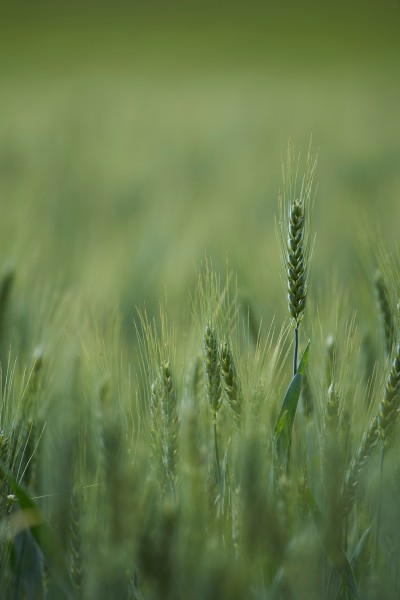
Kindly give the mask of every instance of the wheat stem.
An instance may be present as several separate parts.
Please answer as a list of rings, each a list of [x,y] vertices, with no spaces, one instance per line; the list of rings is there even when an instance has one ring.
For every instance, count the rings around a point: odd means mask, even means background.
[[[221,482],[220,462],[219,453],[218,441],[217,428],[217,423],[216,414],[213,420],[214,441],[215,447],[216,471],[217,474],[217,478],[219,485]]]
[[[297,371],[298,348],[298,342],[299,344],[298,337],[298,326],[296,326],[294,330],[294,348],[293,367],[293,376],[296,375]]]

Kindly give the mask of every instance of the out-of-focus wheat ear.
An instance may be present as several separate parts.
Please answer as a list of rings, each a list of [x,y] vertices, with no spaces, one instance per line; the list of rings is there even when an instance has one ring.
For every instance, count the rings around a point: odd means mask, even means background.
[[[162,408],[165,434],[164,449],[165,455],[164,460],[168,477],[173,483],[175,475],[175,467],[177,450],[178,436],[178,422],[177,401],[174,382],[170,363],[167,361],[161,366]]]
[[[151,389],[150,410],[150,428],[152,455],[153,461],[156,471],[160,468],[162,478],[173,487],[175,476],[175,471],[178,437],[178,423],[177,402],[171,367],[168,361],[161,365],[160,375],[153,384]]]
[[[380,468],[380,479],[378,499],[376,532],[375,543],[375,562],[377,561],[380,536],[381,519],[382,511],[384,462],[386,449],[390,444],[398,417],[400,406],[400,343],[398,343],[388,378],[385,387],[383,397],[380,403],[378,418],[379,432],[383,443],[381,455]]]
[[[229,404],[232,409],[236,424],[240,427],[242,410],[242,394],[239,380],[231,349],[228,343],[226,341],[221,344],[220,358],[221,356],[221,370],[227,399]]]
[[[70,542],[71,546],[70,567],[71,577],[77,598],[83,598],[84,561],[83,554],[82,532],[82,528],[81,524],[82,520],[82,501],[83,499],[82,490],[74,489],[71,495],[70,512]]]
[[[366,430],[363,435],[361,442],[351,462],[346,474],[343,486],[342,492],[344,511],[344,516],[348,515],[353,507],[362,472],[364,471],[374,453],[379,441],[379,430],[378,417],[374,417],[370,422]]]
[[[221,482],[221,473],[217,429],[217,415],[222,405],[222,392],[221,369],[220,358],[217,335],[215,330],[207,323],[203,340],[204,349],[205,377],[206,396],[211,409],[213,424],[214,435],[215,457],[216,476],[219,484]]]
[[[204,352],[205,382],[206,394],[208,402],[212,412],[213,418],[216,419],[217,414],[221,407],[222,403],[222,388],[220,362],[220,358],[216,331],[208,324],[207,324],[204,337]]]
[[[385,387],[383,397],[380,404],[378,419],[379,425],[380,435],[385,447],[389,444],[398,416],[400,405],[400,342],[397,346],[396,351]]]
[[[369,409],[373,400],[377,369],[377,363],[375,350],[372,339],[371,334],[367,332],[362,339],[362,348],[366,385],[366,394],[365,396],[367,409]]]
[[[375,273],[374,282],[377,303],[383,330],[385,350],[387,356],[390,356],[393,348],[394,338],[394,320],[392,314],[391,304],[389,298],[389,292],[381,272],[378,269]]]
[[[164,468],[163,467],[163,452],[162,447],[163,443],[162,438],[163,427],[160,383],[158,379],[151,385],[150,408],[150,432],[151,456],[153,467],[159,475],[163,475]]]

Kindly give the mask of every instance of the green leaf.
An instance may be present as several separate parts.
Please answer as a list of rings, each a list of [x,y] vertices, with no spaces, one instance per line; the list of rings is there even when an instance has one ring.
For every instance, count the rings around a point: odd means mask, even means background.
[[[297,373],[293,378],[287,390],[282,404],[274,431],[273,441],[274,449],[280,461],[288,462],[293,426],[301,390],[303,376],[308,363],[310,342],[309,340],[302,355]]]
[[[57,554],[50,528],[41,513],[35,502],[28,496],[26,492],[17,482],[11,473],[0,459],[0,468],[19,504],[20,511],[27,516],[26,521],[26,529],[22,531],[26,542],[31,535],[37,545],[40,549],[49,567],[55,576],[58,584],[58,591],[63,594],[60,598],[73,598],[72,590],[66,575],[66,568],[57,563],[55,558]],[[18,557],[21,553],[18,544],[18,535],[16,535],[13,542],[14,550],[14,557]],[[21,574],[26,578],[28,573]],[[23,562],[19,561],[20,565]]]
[[[303,353],[299,364],[298,371],[301,375],[304,375],[305,371],[306,368],[308,363],[309,357],[310,340],[309,340]]]
[[[282,416],[278,422],[277,421],[276,430],[276,436],[279,436],[281,433],[285,425],[287,418],[288,413],[287,410],[285,410]]]
[[[303,375],[301,373],[297,373],[293,378],[285,395],[277,421],[274,432],[274,444],[275,450],[280,460],[286,460],[291,442],[291,438],[295,416],[300,395]]]

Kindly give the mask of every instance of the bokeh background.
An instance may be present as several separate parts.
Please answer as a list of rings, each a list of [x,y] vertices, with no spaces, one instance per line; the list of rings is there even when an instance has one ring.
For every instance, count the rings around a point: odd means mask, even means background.
[[[211,255],[215,269],[224,272],[227,260],[237,274],[240,291],[251,296],[257,312],[267,320],[286,311],[274,219],[288,137],[293,137],[304,161],[311,133],[319,153],[314,228],[316,235],[312,277],[315,290],[335,278],[351,292],[359,286],[356,241],[364,232],[380,230],[389,248],[394,248],[400,221],[400,5],[397,1],[307,2],[148,2],[89,2],[9,3],[0,10],[0,259],[3,264],[13,263],[24,288],[49,286],[68,291],[91,311],[99,306],[106,311],[119,304],[130,336],[135,306],[146,304],[150,313],[156,311],[161,297],[168,296],[169,313],[179,317],[195,278],[195,264]]]

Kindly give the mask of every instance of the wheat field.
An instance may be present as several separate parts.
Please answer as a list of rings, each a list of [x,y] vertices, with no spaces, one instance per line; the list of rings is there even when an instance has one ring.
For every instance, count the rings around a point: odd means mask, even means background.
[[[242,600],[397,599],[400,595],[400,477],[398,416],[400,408],[400,257],[398,248],[400,139],[397,24],[400,17],[396,3],[330,7],[330,18],[312,1],[283,8],[253,4],[251,12],[234,1],[228,12],[206,3],[201,9],[174,2],[169,12],[158,3],[111,9],[101,2],[96,10],[43,3],[20,14],[10,4],[0,25],[0,597],[13,599]]]

